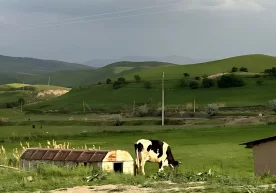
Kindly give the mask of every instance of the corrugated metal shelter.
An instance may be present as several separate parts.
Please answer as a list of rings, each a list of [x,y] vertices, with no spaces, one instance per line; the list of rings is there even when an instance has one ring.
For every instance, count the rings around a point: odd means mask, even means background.
[[[37,148],[27,148],[23,153],[20,158],[20,167],[28,170],[34,167],[36,167],[37,163],[47,163],[61,166],[68,165],[78,166],[80,164],[87,166],[97,166],[104,171],[112,171],[119,172],[127,174],[132,174],[133,176],[134,170],[134,162],[132,157],[127,151],[121,150],[93,150],[71,149],[59,149]]]
[[[252,141],[240,144],[241,145],[245,145],[246,147],[244,148],[249,148],[253,150],[254,166],[255,175],[261,176],[262,175],[266,173],[269,173],[273,175],[276,175],[276,136],[272,136],[272,137],[265,138]]]

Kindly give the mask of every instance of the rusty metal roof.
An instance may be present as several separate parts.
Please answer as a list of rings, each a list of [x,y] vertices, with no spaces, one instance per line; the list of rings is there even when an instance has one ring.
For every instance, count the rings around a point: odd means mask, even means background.
[[[246,145],[245,149],[246,148],[253,148],[253,146],[257,145],[271,141],[276,140],[276,136],[271,136],[273,137],[264,138],[248,142],[240,144],[241,145]]]
[[[103,161],[103,160],[109,151],[107,150],[91,150],[71,149],[56,149],[36,148],[29,148],[24,151],[20,158],[26,160],[42,160],[63,161],[84,162],[90,163],[88,162],[99,162]]]

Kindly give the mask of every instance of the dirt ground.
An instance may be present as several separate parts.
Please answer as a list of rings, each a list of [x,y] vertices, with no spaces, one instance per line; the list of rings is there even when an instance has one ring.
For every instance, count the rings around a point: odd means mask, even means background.
[[[142,188],[135,186],[117,185],[104,185],[102,186],[80,186],[72,188],[61,189],[50,191],[50,193],[91,193],[95,192],[100,193],[107,193],[114,192],[129,193],[127,192],[136,193],[147,193],[154,192],[153,189],[149,188]]]

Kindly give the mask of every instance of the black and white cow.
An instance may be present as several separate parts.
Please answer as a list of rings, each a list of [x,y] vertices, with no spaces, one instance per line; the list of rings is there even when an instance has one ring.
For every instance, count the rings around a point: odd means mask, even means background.
[[[159,172],[161,172],[165,169],[162,168],[165,166],[170,166],[172,169],[182,163],[181,162],[175,161],[170,147],[166,142],[163,142],[158,140],[154,140],[140,139],[134,145],[136,157],[135,164],[135,174],[137,174],[138,170],[142,170],[143,175],[145,175],[144,168],[146,161],[155,162],[159,164]]]

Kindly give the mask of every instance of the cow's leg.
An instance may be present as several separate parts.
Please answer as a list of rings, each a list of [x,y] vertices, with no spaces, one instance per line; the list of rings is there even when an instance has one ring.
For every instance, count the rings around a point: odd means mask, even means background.
[[[146,161],[144,159],[141,163],[142,174],[145,175],[145,173],[144,169]]]
[[[163,161],[160,161],[159,164],[159,170],[158,171],[159,173],[164,171]]]

